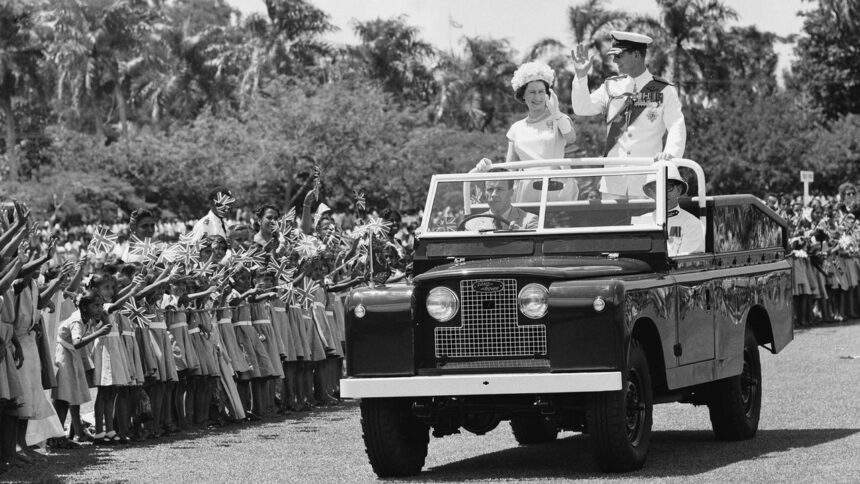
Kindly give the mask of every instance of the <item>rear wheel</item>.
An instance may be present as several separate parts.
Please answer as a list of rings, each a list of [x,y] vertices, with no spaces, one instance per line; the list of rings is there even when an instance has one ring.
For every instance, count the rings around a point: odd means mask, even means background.
[[[362,430],[367,454],[374,472],[380,477],[395,477],[412,475],[420,473],[426,458],[429,440],[429,426],[410,413],[409,401],[391,398],[378,398],[376,399],[362,399],[360,405]]]
[[[520,415],[512,418],[510,423],[515,438],[520,445],[542,444],[556,440],[558,433],[558,428],[539,415]]]
[[[650,447],[653,403],[650,373],[645,353],[638,341],[634,340],[631,345],[627,372],[623,381],[621,391],[597,393],[592,399],[589,415],[588,429],[591,436],[593,451],[599,468],[606,472],[625,472],[639,469],[643,467]]]
[[[750,439],[755,436],[759,422],[761,406],[761,369],[757,341],[753,332],[747,329],[743,354],[743,368],[739,375],[720,380],[712,384],[708,406],[713,429],[717,439],[729,441]]]

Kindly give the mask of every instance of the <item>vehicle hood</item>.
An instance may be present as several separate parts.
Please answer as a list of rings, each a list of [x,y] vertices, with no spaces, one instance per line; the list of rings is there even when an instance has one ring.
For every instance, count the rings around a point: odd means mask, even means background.
[[[613,277],[625,275],[653,272],[652,268],[646,263],[640,260],[627,258],[611,259],[600,257],[517,257],[496,259],[456,262],[435,267],[414,278],[414,282],[419,283],[442,279],[473,277],[501,277],[522,276],[555,279],[573,279],[603,277]]]

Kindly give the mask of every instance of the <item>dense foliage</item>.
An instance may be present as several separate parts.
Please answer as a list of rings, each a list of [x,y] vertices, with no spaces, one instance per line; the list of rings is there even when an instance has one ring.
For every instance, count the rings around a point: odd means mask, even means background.
[[[466,169],[482,157],[503,158],[506,128],[525,111],[510,92],[509,78],[520,61],[543,58],[557,69],[560,102],[569,108],[568,44],[544,38],[520,58],[503,39],[463,37],[460,52],[440,52],[420,38],[420,29],[401,17],[336,26],[309,0],[266,0],[267,15],[243,17],[223,0],[39,0],[28,2],[0,0],[0,99],[2,195],[28,200],[40,213],[68,221],[112,220],[139,206],[158,207],[166,216],[196,217],[204,210],[204,194],[217,182],[233,187],[246,207],[275,199],[285,205],[298,203],[309,188],[314,165],[320,166],[327,203],[344,206],[351,202],[354,190],[365,191],[370,207],[422,208],[429,174]],[[688,156],[704,162],[711,190],[725,192],[795,191],[798,169],[816,170],[816,188],[831,190],[843,180],[858,178],[858,109],[860,13],[852,1],[824,0],[806,14],[805,31],[797,43],[797,59],[786,89],[777,88],[775,43],[784,40],[754,27],[727,26],[737,13],[713,0],[660,0],[661,15],[653,19],[611,9],[605,0],[586,0],[567,9],[572,40],[589,44],[595,54],[590,84],[594,87],[614,73],[607,38],[610,29],[637,29],[656,38],[649,54],[650,71],[680,81],[688,127]],[[605,128],[598,118],[578,118],[576,157],[601,154]],[[323,42],[324,34],[338,28],[353,28],[360,43],[339,48]]]

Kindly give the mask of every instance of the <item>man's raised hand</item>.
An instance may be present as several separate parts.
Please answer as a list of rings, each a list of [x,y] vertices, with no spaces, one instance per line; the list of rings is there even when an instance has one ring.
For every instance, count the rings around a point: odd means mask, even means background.
[[[577,78],[585,78],[592,63],[594,57],[589,55],[589,47],[582,43],[578,43],[575,49],[571,50],[571,56],[573,60],[575,74]]]

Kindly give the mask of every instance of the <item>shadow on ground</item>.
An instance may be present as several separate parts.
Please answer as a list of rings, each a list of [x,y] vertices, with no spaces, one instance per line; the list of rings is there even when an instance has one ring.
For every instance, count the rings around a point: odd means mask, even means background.
[[[535,478],[582,479],[598,477],[604,479],[625,479],[693,476],[742,461],[765,459],[768,455],[796,448],[807,448],[841,439],[859,433],[860,429],[794,429],[790,430],[760,430],[754,439],[740,442],[718,442],[710,431],[663,431],[653,433],[652,445],[645,468],[637,472],[615,475],[601,473],[592,459],[588,437],[579,434],[547,444],[508,449],[451,463],[428,469],[411,480],[418,481],[455,482],[460,481],[498,479],[513,480]]]
[[[198,438],[206,438],[210,441],[215,440],[214,446],[229,447],[241,443],[240,432],[251,428],[282,424],[288,426],[286,431],[313,432],[317,428],[310,423],[346,419],[342,411],[357,406],[357,402],[345,401],[338,406],[320,407],[308,412],[293,412],[283,416],[279,416],[254,422],[231,424],[209,429],[192,429],[160,438],[127,444],[102,446],[83,444],[80,448],[72,450],[53,449],[45,456],[44,461],[25,466],[13,467],[0,475],[0,482],[63,482],[79,474],[82,470],[96,466],[113,465],[133,465],[138,461],[125,455],[120,450],[132,448],[143,449],[160,446],[175,450],[196,448]],[[260,439],[275,439],[279,436],[273,428],[273,433],[264,433],[254,437]]]

